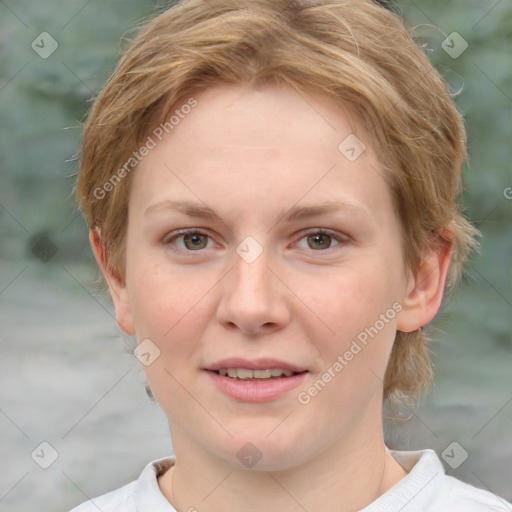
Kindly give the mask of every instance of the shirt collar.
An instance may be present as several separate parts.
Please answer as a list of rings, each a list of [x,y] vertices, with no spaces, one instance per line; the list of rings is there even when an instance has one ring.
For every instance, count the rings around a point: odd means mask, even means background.
[[[136,508],[137,512],[176,512],[175,508],[173,507],[161,492],[158,482],[158,477],[175,464],[175,456],[169,456],[151,462],[143,470],[137,482],[135,493]]]
[[[439,492],[445,472],[444,468],[436,453],[430,449],[415,451],[404,451],[388,450],[393,457],[408,473],[403,479],[398,482],[390,489],[359,512],[387,512],[391,510],[399,510],[403,512],[414,512],[425,509],[426,504],[432,503]]]
[[[421,510],[423,505],[433,501],[441,486],[442,477],[445,473],[443,465],[434,451],[430,449],[416,451],[404,451],[388,450],[394,459],[408,472],[406,476],[385,493],[359,512],[387,512],[391,510],[399,510],[403,512],[409,512]],[[175,508],[171,505],[162,493],[158,484],[158,477],[175,464],[175,456],[169,456],[151,462],[143,470],[137,482],[135,499],[137,512],[176,512]]]

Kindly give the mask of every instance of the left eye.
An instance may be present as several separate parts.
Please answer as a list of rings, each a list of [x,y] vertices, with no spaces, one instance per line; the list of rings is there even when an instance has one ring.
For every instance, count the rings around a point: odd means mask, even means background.
[[[163,242],[166,244],[172,244],[176,240],[183,239],[183,243],[184,247],[177,247],[180,249],[185,249],[191,251],[195,251],[206,248],[207,244],[207,239],[210,238],[208,234],[200,231],[195,230],[193,231],[185,231],[179,232],[170,237],[166,237]]]
[[[334,245],[339,245],[342,241],[339,237],[335,236],[335,235],[325,231],[321,231],[317,230],[308,233],[303,237],[299,240],[306,240],[309,249],[318,250],[323,250],[331,248],[331,244],[334,240],[337,243]]]

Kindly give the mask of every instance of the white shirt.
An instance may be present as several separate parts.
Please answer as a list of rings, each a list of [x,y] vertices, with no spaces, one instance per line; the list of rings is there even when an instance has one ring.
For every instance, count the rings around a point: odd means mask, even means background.
[[[419,451],[390,451],[393,457],[408,473],[403,479],[360,512],[512,512],[511,504],[487,491],[479,489],[445,474],[444,468],[435,451],[428,449]],[[138,479],[116,490],[84,503],[75,508],[71,512],[147,512],[176,512],[175,508],[169,503],[160,490],[157,477],[174,464],[174,457],[166,457],[149,463],[144,469]]]

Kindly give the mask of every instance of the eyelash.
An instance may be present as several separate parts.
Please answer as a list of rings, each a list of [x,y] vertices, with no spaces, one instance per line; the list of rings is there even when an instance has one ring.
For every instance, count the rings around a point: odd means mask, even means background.
[[[320,250],[308,249],[315,252],[326,252],[348,241],[348,237],[337,234],[327,229],[313,228],[308,230],[303,231],[303,235],[299,240],[299,241],[311,235],[321,234],[329,236],[338,243],[335,245],[326,249],[318,249]],[[211,239],[210,235],[206,232],[199,229],[188,229],[184,230],[180,230],[172,234],[172,236],[165,236],[162,243],[165,245],[171,245],[177,239],[189,234],[196,234],[205,236]],[[175,248],[178,251],[184,251],[188,253],[199,253],[203,252],[205,248],[196,250],[197,251],[185,249]]]

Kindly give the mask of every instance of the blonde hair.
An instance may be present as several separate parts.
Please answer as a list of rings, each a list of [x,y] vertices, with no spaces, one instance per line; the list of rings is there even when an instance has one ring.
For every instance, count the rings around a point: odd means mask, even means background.
[[[402,226],[404,258],[408,268],[414,273],[418,270],[422,257],[438,235],[448,232],[453,249],[447,282],[449,287],[455,283],[475,242],[476,231],[460,212],[456,201],[461,189],[461,166],[466,157],[464,125],[445,83],[398,16],[370,0],[185,0],[153,18],[128,45],[115,71],[95,101],[84,128],[77,188],[77,200],[90,228],[99,230],[112,272],[120,276],[124,275],[124,246],[132,171],[118,172],[143,142],[152,128],[164,122],[177,102],[217,82],[238,85],[286,84],[304,92],[323,96],[353,113],[380,153]],[[384,397],[412,397],[431,384],[432,374],[427,339],[422,329],[409,333],[397,332],[384,383]],[[103,185],[118,179],[108,190]]]

